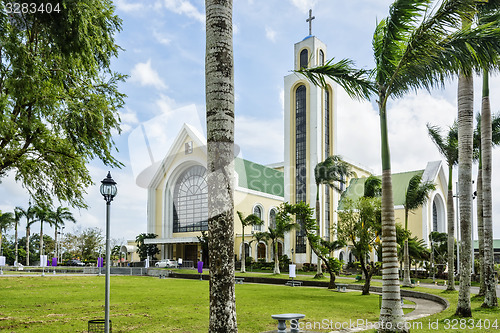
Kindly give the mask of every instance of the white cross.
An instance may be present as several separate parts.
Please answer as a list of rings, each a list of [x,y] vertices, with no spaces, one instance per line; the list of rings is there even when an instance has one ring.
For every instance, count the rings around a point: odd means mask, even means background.
[[[309,18],[305,21],[309,23],[309,35],[312,35],[312,20],[315,19],[315,16],[312,16],[312,9],[310,9],[309,12]]]

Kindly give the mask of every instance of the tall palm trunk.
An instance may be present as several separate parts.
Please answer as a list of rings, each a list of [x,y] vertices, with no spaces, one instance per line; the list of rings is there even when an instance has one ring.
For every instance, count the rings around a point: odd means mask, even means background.
[[[244,226],[242,226],[242,246],[241,263],[241,267],[240,271],[241,273],[245,273],[246,271],[246,247],[244,237],[245,235]]]
[[[496,293],[496,283],[493,257],[492,212],[492,199],[491,182],[492,160],[492,136],[491,113],[489,100],[488,77],[488,71],[485,70],[483,76],[483,93],[481,123],[481,142],[483,174],[483,211],[484,233],[484,256],[485,260],[484,267],[484,273],[486,290],[483,307],[496,307],[498,304]]]
[[[453,167],[451,162],[449,162],[448,169],[449,174],[448,179],[447,209],[447,219],[448,241],[448,283],[447,290],[455,290],[455,263],[454,265],[455,257],[454,252],[455,247],[454,228],[454,207],[453,200],[452,181],[452,177]]]
[[[17,267],[19,263],[18,262],[18,225],[19,221],[17,220],[16,219],[15,226],[15,264]]]
[[[387,124],[385,97],[385,93],[379,93],[379,109],[381,133],[382,176],[382,200],[381,204],[382,220],[382,277],[383,281],[382,290],[382,301],[379,322],[381,328],[380,332],[406,332],[400,299],[399,270],[396,235],[396,230],[394,212],[394,204],[392,186]],[[404,327],[398,331],[393,329],[397,327]]]
[[[206,86],[207,150],[207,166],[208,206],[209,218],[208,223],[209,235],[210,299],[209,332],[218,333],[237,332],[234,278],[234,164],[234,83],[233,58],[232,27],[232,0],[206,0],[206,58],[205,64]]]
[[[29,224],[26,228],[26,266],[29,266],[30,264],[30,228]]]
[[[277,238],[273,244],[274,246],[274,269],[273,274],[280,274],[279,264],[278,247],[278,241]]]
[[[481,156],[479,159],[479,163],[477,179],[477,219],[478,241],[478,248],[479,254],[478,258],[479,260],[479,264],[480,286],[478,294],[480,296],[484,296],[486,291],[485,281],[484,276],[484,233],[483,210],[483,197],[482,174],[482,167]]]
[[[316,203],[316,219],[318,227],[318,234],[320,235],[320,209],[319,190],[320,186],[318,185],[317,184]],[[318,255],[317,258],[317,271],[315,277],[316,278],[318,278],[323,277],[322,268],[322,263],[321,259]],[[324,222],[327,223],[327,221]]]
[[[40,220],[40,231],[39,248],[39,255],[42,256],[44,254],[43,251],[44,242],[43,241],[43,220]],[[41,257],[40,258],[41,261]],[[42,266],[42,263],[41,264]]]
[[[461,240],[460,245],[460,280],[459,293],[456,314],[461,317],[471,317],[470,289],[471,283],[471,244],[472,190],[472,163],[473,141],[473,79],[470,73],[466,74],[462,73],[459,75],[458,88],[458,127],[459,163],[458,182],[460,221]]]
[[[408,245],[408,239],[407,237],[404,241],[404,273],[403,286],[407,287],[411,287],[410,270],[409,250]],[[405,209],[405,231],[409,230],[408,229],[408,211],[409,210]]]

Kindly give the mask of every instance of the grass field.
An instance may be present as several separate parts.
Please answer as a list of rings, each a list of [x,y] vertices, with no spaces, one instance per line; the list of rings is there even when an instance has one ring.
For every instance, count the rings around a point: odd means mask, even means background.
[[[86,332],[88,319],[104,319],[104,277],[86,276],[57,276],[9,277],[5,276],[0,279],[0,332]],[[209,286],[207,281],[173,279],[161,279],[149,277],[111,276],[111,305],[110,314],[114,332],[208,332],[208,290]],[[372,322],[378,320],[378,295],[362,296],[358,293],[340,293],[318,288],[294,288],[274,285],[238,284],[236,288],[237,315],[239,332],[259,332],[276,329],[277,323],[271,318],[271,314],[290,312],[305,313],[307,322],[318,322],[326,319],[336,322],[342,322],[354,319],[366,319]]]

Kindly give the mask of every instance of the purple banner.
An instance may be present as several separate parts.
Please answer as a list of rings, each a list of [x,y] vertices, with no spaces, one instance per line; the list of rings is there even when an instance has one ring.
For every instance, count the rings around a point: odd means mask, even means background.
[[[57,258],[52,258],[52,266],[55,267],[57,266]]]
[[[203,272],[203,263],[202,261],[198,261],[198,273],[202,274]]]
[[[103,267],[103,257],[99,257],[97,263],[98,267]]]

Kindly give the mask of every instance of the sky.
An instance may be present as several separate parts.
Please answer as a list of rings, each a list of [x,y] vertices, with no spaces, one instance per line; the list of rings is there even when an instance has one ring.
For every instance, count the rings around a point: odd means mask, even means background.
[[[110,172],[118,187],[118,193],[111,205],[111,237],[119,242],[134,239],[139,233],[146,232],[147,210],[147,191],[136,184],[137,175],[153,162],[158,162],[167,154],[168,148],[184,122],[189,123],[205,134],[205,93],[204,89],[205,25],[204,0],[113,0],[117,15],[123,20],[122,31],[115,36],[117,44],[123,49],[111,65],[114,70],[129,76],[126,82],[120,85],[120,90],[127,95],[125,107],[120,111],[122,134],[113,136],[118,150],[116,156],[125,166],[121,169],[109,170],[97,160],[88,165],[95,184],[87,189],[88,210],[73,210],[78,226],[105,228],[105,202],[99,192],[100,181]],[[390,0],[234,0],[233,13],[235,92],[235,141],[243,158],[262,164],[269,164],[283,161],[284,132],[283,117],[284,90],[283,78],[293,70],[293,45],[308,35],[308,10],[313,9],[312,34],[327,44],[327,59],[351,58],[359,68],[371,69],[374,65],[371,41],[376,23],[388,15]],[[389,139],[393,172],[424,169],[428,161],[442,160],[441,156],[427,134],[426,122],[446,129],[457,117],[457,81],[449,81],[444,89],[417,92],[390,102],[388,107]],[[369,168],[376,174],[381,174],[379,121],[375,102],[352,101],[340,88],[337,95],[337,152],[347,159]],[[12,211],[16,205],[27,208],[29,199],[25,190],[11,178],[3,178],[0,187],[0,211]],[[493,172],[494,224],[500,217],[500,174]],[[498,112],[500,108],[500,79],[494,76],[490,81],[492,112]],[[475,113],[480,111],[480,78],[475,78]],[[493,171],[500,165],[500,151],[493,151]],[[494,229],[494,238],[500,238],[500,227]],[[70,232],[77,226],[67,225],[64,232]],[[44,228],[51,235],[51,228]],[[148,151],[145,137],[151,149]],[[474,165],[474,179],[477,172]]]

